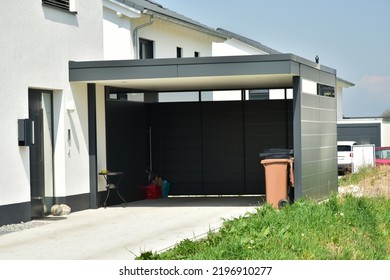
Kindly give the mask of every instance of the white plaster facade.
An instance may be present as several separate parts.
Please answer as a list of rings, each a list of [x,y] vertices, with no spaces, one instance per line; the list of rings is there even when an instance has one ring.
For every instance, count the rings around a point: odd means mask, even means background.
[[[103,5],[104,57],[105,60],[128,59],[134,59],[138,58],[135,52],[137,49],[134,42],[138,42],[139,38],[150,40],[154,42],[154,58],[176,58],[176,47],[182,48],[182,57],[194,57],[196,51],[202,57],[213,56],[212,47],[212,42],[224,40],[202,32],[201,28],[191,27],[173,22],[165,17],[153,12],[148,11],[148,13],[129,7],[112,0],[104,0]]]
[[[96,4],[96,0],[86,0],[74,2],[77,14],[42,5],[42,1],[29,1],[17,0],[3,2],[0,12],[0,37],[4,39],[0,47],[1,62],[0,67],[0,99],[0,117],[2,121],[0,125],[2,132],[0,136],[1,146],[0,150],[2,160],[0,174],[3,183],[0,184],[0,206],[25,202],[30,200],[30,194],[29,147],[18,147],[18,131],[17,120],[28,118],[28,92],[29,88],[48,90],[53,91],[53,110],[54,150],[53,155],[55,196],[67,196],[88,192],[89,185],[87,144],[88,140],[86,110],[86,94],[78,94],[85,91],[84,86],[70,85],[68,77],[68,60],[94,60],[103,58],[103,31],[101,22],[102,6]],[[67,113],[66,107],[69,102],[74,102],[75,109],[74,113]],[[71,142],[66,141],[66,136],[69,128],[73,136]]]
[[[213,56],[221,56],[242,55],[260,55],[269,54],[269,53],[244,43],[234,38],[230,38],[223,42],[217,43],[213,43]]]

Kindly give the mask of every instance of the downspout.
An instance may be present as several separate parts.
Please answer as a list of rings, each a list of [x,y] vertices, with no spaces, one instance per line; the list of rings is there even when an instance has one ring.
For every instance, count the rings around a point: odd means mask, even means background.
[[[138,40],[138,32],[139,30],[152,24],[153,24],[154,20],[154,13],[150,14],[150,17],[148,22],[144,24],[138,26],[134,28],[133,34],[134,50],[134,57],[135,59],[139,59],[138,48],[139,43]],[[142,12],[145,13],[148,11],[146,10]]]

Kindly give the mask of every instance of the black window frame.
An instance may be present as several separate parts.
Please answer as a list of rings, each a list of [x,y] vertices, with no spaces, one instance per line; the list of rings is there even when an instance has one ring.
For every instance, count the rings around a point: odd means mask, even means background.
[[[177,47],[176,50],[176,57],[178,58],[182,58],[183,54],[183,49],[181,47]]]
[[[154,41],[143,38],[139,38],[139,59],[154,59]],[[147,46],[148,48],[145,54],[143,46]]]
[[[78,12],[70,11],[70,1],[72,0],[42,0],[42,5],[53,7],[61,10],[69,12],[74,14],[78,14],[76,13]]]

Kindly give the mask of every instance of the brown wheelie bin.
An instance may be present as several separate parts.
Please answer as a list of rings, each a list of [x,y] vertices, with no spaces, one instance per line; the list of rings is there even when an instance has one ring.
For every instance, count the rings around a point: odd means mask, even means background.
[[[291,203],[290,199],[289,188],[294,186],[293,162],[292,151],[283,149],[271,149],[259,155],[265,158],[261,162],[265,169],[266,197],[266,201],[270,204],[275,208],[280,208]]]

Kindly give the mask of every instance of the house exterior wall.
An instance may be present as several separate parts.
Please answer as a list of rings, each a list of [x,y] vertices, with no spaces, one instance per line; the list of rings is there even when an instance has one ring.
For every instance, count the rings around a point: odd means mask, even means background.
[[[182,57],[194,57],[194,53],[198,52],[200,56],[212,56],[212,41],[216,39],[199,31],[184,27],[178,25],[159,18],[156,16],[150,25],[139,28],[139,27],[150,22],[150,15],[141,14],[128,10],[127,15],[116,12],[122,8],[118,6],[106,5],[103,10],[104,53],[104,59],[108,60],[125,59],[133,59],[138,57],[135,54],[134,41],[140,38],[150,40],[154,42],[154,58],[176,58],[176,48],[181,47],[183,52]]]
[[[337,101],[337,120],[342,120],[343,118],[343,88],[341,86],[337,86],[337,91],[336,95]]]
[[[142,38],[154,41],[154,58],[176,58],[176,48],[181,47],[183,52],[182,57],[194,57],[194,52],[199,52],[199,55],[203,57],[208,56],[212,56],[212,37],[191,29],[185,28],[156,18],[152,24],[138,31],[138,38]],[[144,18],[143,21],[139,20],[133,20],[133,28],[145,22]]]
[[[123,59],[133,59],[134,57],[133,39],[131,35],[131,26],[129,17],[119,14],[111,9],[104,7],[103,11],[103,15],[104,53],[104,59],[108,60]],[[138,15],[134,13],[134,17]]]
[[[222,43],[213,43],[213,56],[224,56],[245,55],[257,55],[268,54],[266,52],[243,43],[235,39],[229,39]]]
[[[53,90],[54,157],[54,174],[55,196],[60,197],[70,196],[88,192],[89,180],[88,174],[87,131],[88,124],[86,116],[86,98],[84,85],[71,85],[67,74],[69,60],[94,60],[103,58],[102,23],[102,6],[94,0],[77,1],[75,8],[77,14],[42,5],[41,1],[30,1],[16,0],[3,2],[0,12],[0,37],[5,39],[7,43],[0,44],[0,54],[1,58],[0,69],[1,74],[0,79],[0,117],[2,121],[0,127],[3,132],[0,136],[2,165],[0,175],[4,184],[0,184],[0,206],[24,203],[29,203],[30,197],[29,147],[19,147],[17,120],[29,117],[28,92],[29,88]],[[74,113],[67,113],[66,106],[74,101],[75,109]],[[70,128],[72,136],[72,142],[67,142],[67,132]]]

